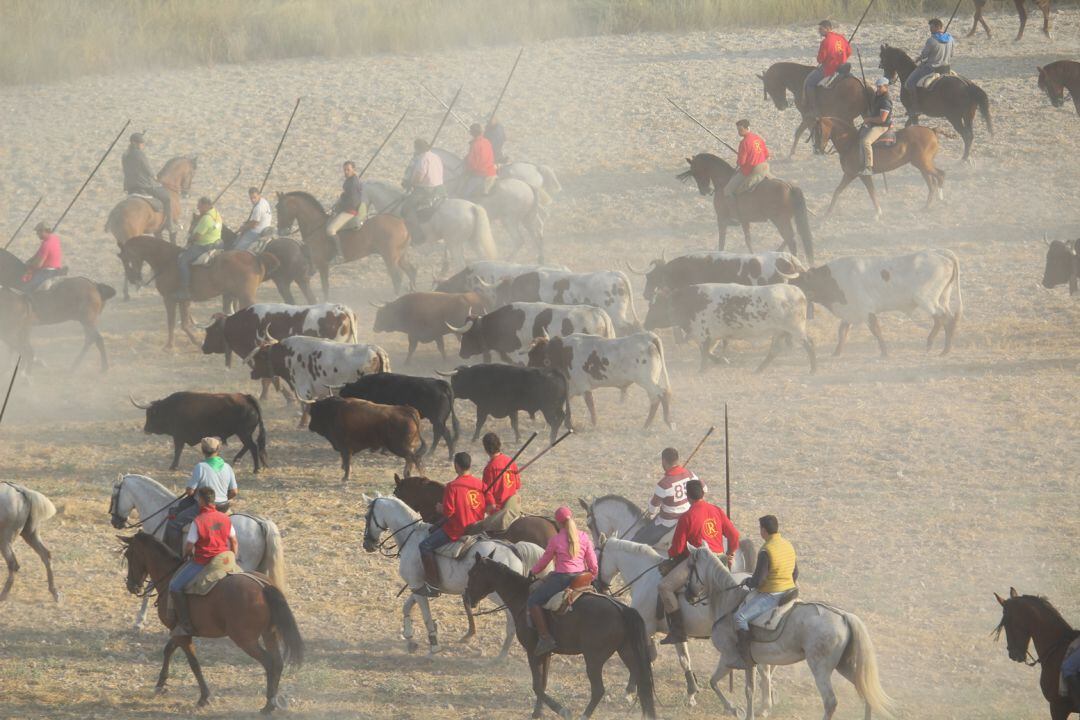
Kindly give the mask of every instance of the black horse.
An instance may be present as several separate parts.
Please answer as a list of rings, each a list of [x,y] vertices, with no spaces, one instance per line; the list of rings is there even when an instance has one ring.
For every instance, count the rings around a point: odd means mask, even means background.
[[[605,596],[583,595],[575,602],[572,612],[556,618],[550,627],[559,647],[554,652],[566,655],[583,655],[592,695],[582,717],[588,719],[604,695],[603,666],[616,651],[630,672],[629,694],[636,688],[645,719],[656,718],[653,679],[644,622],[636,610]],[[536,697],[532,718],[540,718],[544,703],[563,717],[569,717],[568,711],[546,692],[551,653],[537,659],[532,652],[538,641],[537,632],[528,625],[526,603],[529,593],[530,581],[511,569],[476,553],[476,562],[469,572],[465,598],[475,608],[478,602],[489,594],[497,594],[512,612],[515,622],[517,639],[527,653]]]
[[[297,304],[290,288],[294,282],[303,294],[308,304],[316,304],[317,300],[310,286],[310,277],[315,271],[305,247],[291,238],[277,237],[270,241],[262,251],[275,257],[280,265],[266,278],[273,281],[284,301],[289,304]],[[238,236],[236,232],[227,227],[223,227],[221,236],[225,249],[232,249]]]
[[[10,252],[4,249],[0,249],[0,287],[5,287],[13,289],[19,289],[22,285],[21,279],[26,272],[26,264],[16,256]]]
[[[994,134],[987,95],[980,87],[968,80],[956,75],[948,75],[937,80],[929,88],[916,90],[919,94],[918,113],[908,112],[907,125],[918,124],[918,114],[946,118],[964,141],[963,159],[968,161],[974,136],[973,123],[977,110],[981,115],[989,133]],[[883,44],[880,49],[880,66],[885,76],[894,82],[898,76],[902,84],[900,98],[907,109],[912,106],[910,94],[903,84],[917,65],[902,49]]]

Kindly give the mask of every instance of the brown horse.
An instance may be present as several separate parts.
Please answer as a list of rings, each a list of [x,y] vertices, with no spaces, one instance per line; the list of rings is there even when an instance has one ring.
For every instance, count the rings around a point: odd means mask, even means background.
[[[0,292],[0,320],[5,327],[0,331],[0,337],[13,349],[23,354],[27,361],[27,374],[32,370],[34,353],[30,341],[30,328],[34,325],[48,325],[71,321],[79,322],[83,328],[85,341],[71,368],[76,369],[81,363],[90,347],[95,345],[99,351],[102,372],[108,371],[108,360],[104,340],[97,328],[97,323],[106,301],[115,296],[116,292],[112,287],[81,277],[60,279],[47,289],[37,291],[28,295],[5,289]]]
[[[1065,720],[1072,713],[1080,713],[1080,678],[1071,679],[1068,696],[1063,696],[1059,690],[1061,666],[1068,648],[1080,635],[1044,597],[1018,594],[1015,588],[1010,588],[1010,597],[1006,599],[994,593],[997,600],[1002,607],[1002,618],[995,631],[997,638],[1004,629],[1010,659],[1032,666],[1041,665],[1040,687],[1049,705],[1052,720]],[[1034,642],[1036,656],[1028,663],[1029,645]]]
[[[168,338],[165,348],[173,348],[177,308],[179,304],[182,329],[195,345],[202,343],[194,334],[195,326],[190,313],[191,300],[178,301],[174,298],[180,283],[178,259],[182,248],[150,235],[140,235],[129,240],[122,246],[119,255],[124,265],[127,280],[137,286],[149,285],[152,281],[163,299],[166,309]],[[227,314],[232,312],[234,301],[242,308],[254,304],[258,287],[278,267],[278,261],[272,254],[264,253],[257,256],[245,251],[223,251],[206,264],[192,268],[190,296],[195,301],[203,301],[222,296],[223,311]],[[143,263],[150,265],[153,275],[150,280],[143,280]]]
[[[975,14],[972,27],[966,37],[970,37],[975,34],[980,23],[990,39],[991,31],[983,16],[983,11],[988,0],[973,0],[975,5]],[[1050,24],[1051,0],[1033,0],[1033,4],[1040,9],[1043,15],[1043,33],[1048,38],[1052,38]],[[1025,0],[1013,0],[1020,20],[1020,26],[1015,41],[1019,41],[1023,36],[1028,16],[1025,6]]]
[[[795,241],[795,228],[798,228],[808,260],[813,264],[813,238],[804,194],[802,190],[782,180],[770,178],[761,182],[751,191],[737,196],[739,216],[748,250],[752,252],[750,226],[752,222],[772,222],[784,239],[779,249],[788,248],[793,255],[797,255],[797,245]],[[717,156],[707,153],[702,153],[686,159],[690,169],[676,176],[681,180],[692,178],[696,181],[700,194],[707,197],[712,192],[719,231],[718,249],[725,250],[727,228],[729,223],[728,204],[723,195],[723,189],[736,169]]]
[[[873,173],[888,172],[909,164],[919,169],[928,187],[927,209],[931,205],[935,195],[943,199],[943,184],[946,173],[935,166],[934,159],[939,149],[938,130],[922,126],[912,125],[896,132],[896,142],[891,145],[876,145],[874,151]],[[877,197],[871,175],[861,175],[863,164],[858,130],[848,120],[826,117],[819,119],[815,134],[820,148],[823,152],[830,138],[837,151],[844,174],[832,197],[826,216],[831,213],[841,192],[857,177],[862,180],[874,205],[877,218],[881,219],[883,212]]]
[[[805,78],[815,67],[791,62],[779,62],[770,66],[765,73],[757,76],[763,81],[765,101],[772,100],[777,109],[783,111],[789,106],[787,96],[789,91],[793,96],[795,105],[801,115],[801,121],[795,131],[790,156],[794,155],[802,133],[813,128],[817,117],[809,114],[803,93]],[[861,81],[853,76],[847,76],[836,80],[828,89],[819,88],[817,108],[821,116],[837,117],[852,120],[862,115],[868,106],[872,93]]]
[[[973,123],[977,110],[981,115],[989,133],[993,136],[993,127],[989,110],[989,101],[987,95],[979,86],[960,76],[943,76],[926,89],[917,89],[919,96],[918,106],[921,113],[930,117],[945,117],[964,140],[963,160],[968,161],[974,136]],[[906,109],[910,107],[912,98],[905,83],[917,64],[901,49],[882,44],[879,53],[879,67],[887,78],[894,82],[898,76],[901,83],[900,97]],[[918,124],[919,113],[909,111],[906,125]]]
[[[265,245],[263,252],[270,254],[278,261],[278,266],[266,279],[273,281],[284,302],[293,305],[297,304],[290,288],[294,282],[303,294],[308,304],[316,304],[317,301],[310,285],[310,277],[313,271],[306,249],[297,241],[291,238],[273,238]],[[232,249],[238,234],[224,225],[221,234],[222,242],[225,249]]]
[[[165,645],[163,665],[156,686],[157,693],[165,692],[171,657],[177,648],[183,649],[200,689],[199,708],[208,704],[210,692],[194,650],[193,637],[219,638],[227,637],[264,667],[267,678],[266,703],[261,712],[269,713],[278,708],[278,688],[285,664],[298,667],[302,664],[304,645],[294,616],[284,594],[259,573],[231,574],[219,582],[205,596],[189,596],[189,615],[197,635],[171,637]],[[131,594],[140,595],[148,577],[160,599],[168,596],[168,583],[182,563],[172,550],[148,533],[141,531],[133,536],[119,538],[125,546],[124,558],[128,566],[126,587]],[[157,602],[158,616],[164,626],[170,629],[175,625],[175,619],[168,616],[166,602]]]
[[[360,227],[345,229],[339,233],[344,262],[350,262],[375,254],[382,256],[396,293],[401,294],[402,272],[408,277],[410,291],[415,291],[416,269],[406,257],[410,236],[403,220],[391,214],[378,214],[366,219]],[[333,247],[325,229],[330,217],[318,200],[310,194],[302,191],[277,194],[278,231],[287,234],[294,224],[298,225],[303,240],[321,277],[324,300],[329,298],[329,264]]]
[[[1077,114],[1080,115],[1080,63],[1068,60],[1060,60],[1037,68],[1039,72],[1038,83],[1039,88],[1045,92],[1054,107],[1063,107],[1065,102],[1065,90],[1069,92],[1072,97]]]

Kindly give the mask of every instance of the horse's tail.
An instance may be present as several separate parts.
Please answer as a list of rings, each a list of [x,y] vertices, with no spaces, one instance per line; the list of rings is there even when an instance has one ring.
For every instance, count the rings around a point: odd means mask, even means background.
[[[114,221],[122,207],[122,203],[118,203],[110,212],[104,226],[104,231],[111,232],[116,235],[113,229],[114,225]]]
[[[264,551],[261,563],[257,569],[267,575],[274,586],[283,592],[287,591],[286,570],[282,539],[278,526],[271,520],[260,518],[260,523],[264,536]]]
[[[471,239],[476,249],[480,251],[485,258],[491,260],[496,258],[497,254],[492,233],[489,217],[486,211],[483,207],[473,204],[473,234]]]
[[[971,98],[977,105],[980,113],[990,135],[994,133],[989,107],[989,100],[987,94],[978,86],[971,82],[968,86],[968,93]]]
[[[536,165],[537,169],[543,180],[543,189],[547,192],[549,196],[562,190],[562,187],[554,171],[550,166],[544,165]]]
[[[282,591],[271,585],[263,588],[263,597],[270,610],[270,618],[271,626],[282,646],[282,656],[285,663],[297,667],[302,666],[304,651],[304,643],[292,611]]]
[[[956,300],[956,307],[953,317],[954,326],[961,319],[963,312],[963,303],[959,278],[959,261],[955,253],[947,249],[941,249],[937,252],[950,260],[952,264],[952,274],[949,282],[944,289],[943,296],[952,288],[955,292]]]
[[[798,233],[802,240],[807,257],[808,263],[813,264],[813,234],[809,219],[809,215],[804,192],[801,188],[795,187],[791,187],[791,196],[794,209],[794,217]]]
[[[637,683],[637,691],[644,717],[648,720],[652,720],[656,718],[655,706],[656,702],[653,677],[648,649],[648,638],[645,623],[638,611],[629,606],[618,603],[626,632],[626,638],[624,642],[629,644],[629,654],[634,667]]]
[[[844,612],[843,616],[850,632],[850,637],[840,662],[848,667],[854,677],[853,681],[859,694],[872,712],[890,718],[894,702],[883,690],[880,683],[875,651],[867,629],[859,617],[853,614]]]
[[[109,285],[102,283],[95,283],[97,290],[103,302],[105,302],[116,296],[116,290]]]
[[[542,187],[533,188],[537,208],[537,212],[539,212],[544,208],[553,202],[551,195]]]
[[[52,517],[56,514],[56,508],[48,497],[38,492],[25,488],[19,488],[29,504],[29,513],[22,532],[29,534],[33,534],[37,529],[39,524]]]

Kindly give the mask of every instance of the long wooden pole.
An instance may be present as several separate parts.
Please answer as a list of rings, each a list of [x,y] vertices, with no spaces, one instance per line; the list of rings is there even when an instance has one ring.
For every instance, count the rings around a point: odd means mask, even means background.
[[[43,200],[43,196],[40,196],[37,201],[27,214],[6,243],[4,247],[5,250],[11,245],[18,235],[21,230],[29,220],[40,204]]]
[[[280,139],[277,147],[259,189],[261,195],[269,178],[275,163],[297,111],[302,98],[298,97],[284,131]]]
[[[501,103],[524,51],[524,46],[519,51],[519,52],[495,104],[491,112],[488,117],[488,125],[493,120]]]
[[[213,200],[213,203],[215,206],[220,199],[233,185],[239,177],[242,171],[242,165],[238,167],[237,172],[221,192],[218,193]]]
[[[670,96],[666,96],[667,101],[715,139],[717,140],[730,150],[737,155],[738,151],[710,129],[702,123],[695,117],[682,107],[676,103]]]
[[[491,483],[485,486],[485,492],[489,491],[494,487],[509,468],[514,464],[517,459],[538,435],[538,432],[533,432],[526,442],[522,445],[510,460],[510,462],[506,464],[495,478],[491,482]]]
[[[431,148],[435,148],[435,143],[441,131],[459,96],[462,89],[460,86],[448,106],[440,123],[429,144]]]
[[[727,403],[725,403],[724,410],[724,426],[725,448],[725,477],[726,499],[726,512],[729,517],[731,516],[731,498],[730,475],[729,427]]]
[[[431,90],[422,82],[418,83],[423,90],[424,90],[445,109],[449,107],[446,102],[441,99],[438,95]],[[466,131],[469,127],[468,123],[455,112],[451,112],[451,115]]]
[[[362,177],[367,170],[378,156],[394,134],[405,118],[408,111],[407,109],[401,116],[397,122],[393,127],[379,146],[373,155],[358,174],[358,177]]]
[[[848,38],[848,43],[850,44],[855,35],[861,26],[861,25],[875,1],[876,0],[869,0],[867,6],[855,27],[852,32]]]
[[[67,207],[52,227],[52,232],[55,232],[85,188],[101,166],[113,148],[130,124],[130,119],[128,119],[96,165],[73,198]]]
[[[529,461],[519,468],[519,472],[523,472],[534,463],[572,434],[575,432],[571,429],[566,431],[563,435],[559,437],[550,445]]]
[[[958,1],[946,25],[945,24],[944,32],[948,32],[949,27],[950,27],[952,22],[955,18],[958,12],[959,8],[961,4],[964,0],[958,0]]]
[[[11,378],[5,397],[3,405],[0,409],[0,424],[2,422],[11,394],[21,361],[21,355],[19,355],[16,362],[14,371]]]

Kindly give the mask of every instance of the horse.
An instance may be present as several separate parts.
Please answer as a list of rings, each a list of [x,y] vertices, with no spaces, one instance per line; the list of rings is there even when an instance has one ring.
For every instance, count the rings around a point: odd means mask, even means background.
[[[788,106],[787,93],[791,91],[796,107],[801,115],[800,125],[796,128],[790,154],[793,158],[802,133],[813,128],[817,117],[809,114],[803,93],[805,78],[815,67],[791,62],[779,62],[772,65],[762,74],[757,75],[763,83],[765,101],[772,100],[776,108],[783,112]],[[818,116],[838,117],[850,120],[862,116],[869,104],[873,92],[861,81],[851,75],[837,79],[828,89],[818,88]]]
[[[1068,90],[1073,100],[1076,111],[1080,116],[1080,63],[1068,60],[1059,60],[1044,66],[1037,67],[1039,72],[1038,87],[1045,92],[1054,107],[1059,108],[1063,106],[1065,102],[1064,90]]]
[[[119,254],[124,266],[127,280],[139,287],[153,282],[165,305],[168,337],[165,349],[173,348],[177,309],[179,304],[181,328],[195,346],[202,343],[194,334],[195,324],[190,315],[191,301],[205,301],[221,295],[223,311],[227,314],[232,312],[234,301],[242,308],[254,304],[258,286],[276,270],[279,262],[272,254],[264,253],[257,256],[245,251],[225,251],[212,258],[208,264],[192,267],[190,293],[191,300],[176,300],[175,294],[179,288],[179,258],[182,248],[150,235],[140,235],[129,240],[123,245]],[[144,280],[142,275],[143,263],[149,265],[154,274],[149,280]]]
[[[797,227],[809,262],[813,264],[813,237],[804,193],[801,189],[785,181],[768,177],[750,191],[737,196],[739,215],[748,251],[752,253],[750,226],[752,222],[772,222],[784,240],[777,250],[788,248],[793,255],[798,255],[794,232]],[[691,158],[685,158],[690,168],[675,177],[680,180],[694,179],[702,196],[713,194],[713,203],[719,231],[718,249],[724,251],[726,243],[726,235],[729,219],[727,201],[723,196],[723,190],[731,176],[738,170],[719,157],[709,153],[700,153]]]
[[[51,553],[42,540],[39,533],[42,523],[56,514],[56,510],[52,502],[43,494],[9,482],[0,482],[0,554],[5,560],[8,573],[5,583],[0,593],[0,603],[7,599],[14,582],[14,575],[20,568],[12,547],[16,534],[21,535],[24,540],[40,557],[46,569],[48,588],[56,602],[60,602],[60,594],[56,587],[51,562]]]
[[[140,521],[136,524],[158,540],[163,540],[169,510],[178,500],[177,496],[156,481],[146,476],[134,474],[120,474],[113,487],[109,506],[110,522],[115,529],[124,529],[135,527],[127,523],[132,510],[137,511]],[[236,563],[245,571],[265,574],[273,585],[282,591],[286,591],[286,575],[283,545],[279,528],[273,521],[248,514],[234,513],[230,517],[237,536],[239,552]],[[149,599],[147,595],[137,615],[134,627],[137,631],[144,627]]]
[[[455,198],[446,198],[429,211],[423,211],[420,215],[427,215],[426,219],[420,218],[420,225],[427,240],[434,241],[443,240],[445,244],[442,274],[448,274],[451,254],[464,266],[465,262],[464,246],[466,242],[470,243],[475,251],[485,260],[494,260],[497,254],[491,229],[490,217],[483,207],[469,201]],[[393,211],[398,214],[406,196],[398,189],[384,182],[372,181],[364,184],[364,190],[371,206],[384,213]]]
[[[756,663],[775,666],[793,664],[805,659],[813,675],[824,706],[824,720],[831,720],[838,704],[830,680],[833,670],[838,671],[853,684],[865,704],[865,720],[870,720],[872,712],[889,715],[892,709],[892,701],[880,686],[876,656],[868,631],[858,616],[823,603],[800,601],[789,611],[777,637],[768,643],[755,642],[750,645]],[[713,645],[720,653],[717,669],[712,678],[713,686],[733,668],[744,664],[736,644],[734,614],[748,593],[716,555],[706,547],[690,549],[691,577],[686,593],[693,598],[706,596],[711,613]],[[750,673],[746,693],[747,706],[745,716],[749,720],[754,718],[753,698],[754,676]]]
[[[644,718],[656,718],[654,686],[645,622],[635,609],[604,595],[584,594],[575,601],[571,612],[553,618],[551,630],[558,643],[556,650],[537,658],[534,651],[539,636],[529,624],[526,605],[530,590],[531,581],[477,551],[473,554],[475,561],[469,571],[465,597],[474,609],[485,596],[495,594],[504,602],[512,616],[518,641],[527,653],[535,699],[532,718],[541,718],[544,703],[565,719],[571,716],[568,710],[547,693],[548,673],[552,654],[584,656],[586,672],[591,688],[590,701],[580,717],[589,718],[604,695],[603,668],[609,658],[617,652],[630,673],[628,693],[636,689]]]
[[[261,576],[245,573],[228,575],[217,583],[206,595],[192,595],[188,597],[190,619],[196,631],[195,635],[171,636],[165,645],[163,664],[156,686],[157,693],[165,693],[171,657],[178,647],[183,650],[200,688],[199,708],[209,703],[210,692],[194,650],[193,637],[218,638],[228,636],[237,646],[263,666],[267,677],[266,703],[260,712],[267,714],[279,708],[278,688],[285,665],[299,667],[303,662],[304,644],[291,609],[282,591]],[[150,534],[141,531],[131,537],[118,536],[124,547],[123,557],[128,567],[126,586],[131,594],[140,595],[148,577],[159,596],[166,597],[170,580],[182,564],[181,559],[170,549]],[[167,602],[158,602],[158,616],[164,626],[170,629],[176,624],[167,617]]]
[[[526,235],[532,239],[537,249],[537,263],[544,264],[544,205],[551,200],[546,193],[531,186],[525,181],[511,177],[499,177],[490,192],[477,200],[478,204],[485,209],[490,219],[500,221],[517,243],[509,255],[512,259],[525,245]]]
[[[999,638],[1002,631],[1006,634],[1008,654],[1011,660],[1032,666],[1041,665],[1040,687],[1045,698],[1049,704],[1052,720],[1065,720],[1072,713],[1080,713],[1080,698],[1074,689],[1072,696],[1063,696],[1059,691],[1061,666],[1066,655],[1066,650],[1080,635],[1043,596],[1019,595],[1015,588],[1010,588],[1010,598],[1003,598],[995,592],[995,597],[1002,608],[1002,618],[995,630],[995,638]],[[1036,657],[1029,663],[1029,645],[1034,642]]]
[[[875,147],[873,169],[876,174],[894,170],[908,164],[915,166],[921,173],[928,188],[927,208],[931,207],[935,194],[940,199],[944,200],[943,187],[945,172],[936,167],[934,159],[939,149],[938,137],[941,131],[923,126],[913,125],[897,131],[895,144]],[[883,211],[878,201],[871,175],[861,175],[863,163],[859,132],[850,122],[839,118],[826,117],[819,119],[816,132],[820,149],[824,149],[831,138],[837,151],[844,176],[834,192],[825,217],[830,215],[841,192],[857,177],[863,182],[874,205],[877,219],[882,217]]]
[[[399,558],[399,574],[409,588],[422,587],[425,580],[419,552],[419,544],[433,528],[399,498],[377,495],[373,498],[363,495],[366,508],[363,548],[370,553],[379,550],[386,556]],[[540,547],[524,542],[514,544],[480,537],[472,547],[482,553],[493,553],[497,561],[522,576],[538,561],[543,551]],[[408,653],[416,652],[420,647],[413,639],[411,612],[414,605],[419,602],[424,623],[428,633],[429,653],[434,654],[440,651],[436,621],[432,619],[428,597],[410,592],[402,607],[403,626],[401,636],[406,642]],[[465,590],[468,570],[473,561],[470,555],[455,560],[437,554],[437,561],[440,573],[439,589],[448,594],[462,595]],[[507,656],[513,637],[514,619],[507,609],[505,637],[499,654],[500,660]],[[460,641],[467,641],[475,628],[471,629]],[[466,601],[465,608],[472,624],[470,607]]]
[[[975,34],[980,23],[985,31],[988,38],[991,38],[991,31],[983,16],[983,11],[987,0],[973,0],[975,5],[975,13],[972,27],[965,37],[970,37]],[[1052,39],[1050,23],[1051,0],[1033,0],[1033,4],[1040,9],[1043,15],[1043,33],[1048,39]],[[1018,33],[1014,41],[1022,39],[1028,16],[1025,6],[1025,0],[1013,0],[1020,20],[1020,25]]]
[[[937,80],[928,88],[916,88],[919,95],[919,112],[914,114],[909,111],[906,125],[918,124],[919,114],[946,118],[964,141],[963,160],[969,161],[971,146],[974,138],[973,123],[977,109],[986,125],[988,132],[993,136],[993,128],[987,95],[980,87],[969,80],[956,75],[946,75]],[[891,82],[899,78],[901,87],[900,98],[905,107],[910,107],[912,98],[906,84],[907,79],[917,65],[902,49],[882,43],[879,53],[879,67]]]
[[[0,249],[0,287],[5,287],[15,289],[20,289],[22,285],[22,277],[27,273],[27,265],[17,256],[5,249]]]
[[[278,267],[266,278],[273,281],[285,303],[296,305],[295,299],[291,291],[291,286],[294,282],[303,294],[308,304],[316,304],[317,301],[311,287],[309,279],[314,272],[309,255],[301,244],[292,238],[278,237],[270,240],[261,251],[273,256],[278,262]],[[224,248],[231,251],[238,236],[236,232],[223,225],[221,238]]]
[[[601,535],[598,544],[597,561],[598,565],[597,588],[607,593],[616,575],[622,575],[625,583],[623,587],[630,597],[630,605],[643,617],[650,646],[650,657],[655,660],[657,651],[653,638],[656,632],[666,628],[666,621],[659,613],[659,586],[662,576],[658,566],[666,557],[647,545]],[[688,602],[685,595],[679,595],[681,611],[685,622],[687,636],[691,638],[707,638],[711,637],[712,619],[708,608],[704,603],[694,604]],[[687,643],[678,643],[675,649],[685,676],[688,704],[692,707],[697,705],[698,686],[692,667]],[[771,670],[769,666],[759,665],[757,669],[762,683],[762,693],[768,712],[774,700],[771,688]],[[729,713],[736,714],[736,710],[722,693],[719,682],[712,686]],[[736,576],[739,580],[750,575],[739,572]]]
[[[633,539],[634,535],[647,523],[646,512],[624,497],[612,494],[599,497],[591,502],[579,497],[578,502],[586,513],[587,526],[596,544],[599,545],[601,537],[616,537]],[[755,544],[751,538],[744,536],[740,536],[740,547],[736,550],[734,572],[753,574],[757,563],[757,554]],[[673,529],[653,546],[654,550],[665,552],[670,545]]]
[[[377,254],[382,256],[396,294],[401,294],[402,272],[408,277],[410,291],[415,290],[416,270],[405,255],[411,239],[403,221],[398,217],[381,213],[367,218],[359,227],[346,228],[339,232],[343,262],[349,262]],[[331,242],[325,231],[330,216],[315,197],[303,191],[294,191],[286,193],[277,193],[278,232],[287,234],[295,223],[321,277],[324,300],[329,300],[329,263],[333,252]]]

